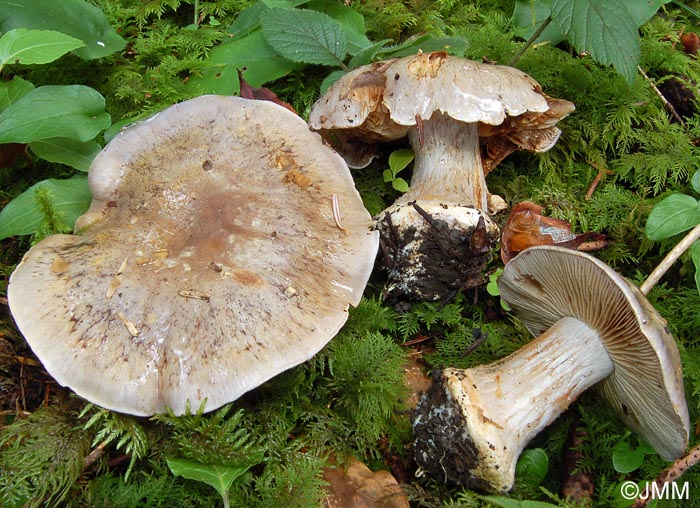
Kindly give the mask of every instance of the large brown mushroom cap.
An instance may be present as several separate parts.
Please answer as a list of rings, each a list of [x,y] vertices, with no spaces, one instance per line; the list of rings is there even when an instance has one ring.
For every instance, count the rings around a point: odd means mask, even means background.
[[[601,394],[618,414],[624,423],[637,432],[665,459],[672,460],[680,456],[687,447],[689,431],[689,417],[684,393],[680,358],[676,344],[663,319],[647,300],[641,291],[605,264],[592,256],[574,250],[552,246],[539,246],[525,250],[507,264],[499,283],[501,296],[523,321],[534,336],[538,336],[564,317],[574,317],[596,330],[615,367],[611,375],[598,384]]]
[[[89,177],[94,200],[88,212],[76,222],[83,234],[50,236],[30,249],[12,276],[7,294],[16,323],[52,377],[85,398],[110,409],[145,416],[170,408],[179,415],[189,406],[194,410],[206,399],[206,410],[212,410],[315,354],[333,337],[346,320],[348,305],[357,305],[372,268],[378,241],[346,165],[300,118],[276,104],[233,97],[205,96],[173,106],[117,136],[95,159]],[[333,215],[332,198],[336,197],[343,223]]]

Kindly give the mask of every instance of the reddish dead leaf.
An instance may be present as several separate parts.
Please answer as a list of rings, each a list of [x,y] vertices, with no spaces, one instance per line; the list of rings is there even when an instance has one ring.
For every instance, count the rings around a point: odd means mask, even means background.
[[[685,52],[692,55],[697,55],[698,51],[700,48],[700,38],[697,34],[692,32],[689,32],[682,35],[681,40],[684,47]]]
[[[328,483],[327,489],[327,496],[322,508],[409,508],[408,498],[402,490],[395,478],[387,471],[381,470],[374,473],[365,465],[355,458],[349,457],[344,464],[334,468],[326,468],[322,478]]]
[[[564,220],[543,216],[541,207],[531,202],[526,201],[518,204],[513,207],[504,227],[501,238],[501,258],[505,264],[520,252],[530,247],[538,245],[556,245],[573,249],[584,250],[596,250],[605,246],[605,236],[601,234],[592,232],[580,234],[571,233],[571,224]]]
[[[275,103],[284,107],[294,113],[298,115],[294,108],[289,104],[279,99],[274,92],[267,88],[263,87],[258,88],[256,87],[252,87],[243,79],[242,72],[239,68],[238,73],[240,85],[240,97],[255,100],[263,100]]]

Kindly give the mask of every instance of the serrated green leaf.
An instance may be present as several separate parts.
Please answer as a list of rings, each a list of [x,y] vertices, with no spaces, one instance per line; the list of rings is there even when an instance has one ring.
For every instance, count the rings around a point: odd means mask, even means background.
[[[100,144],[93,140],[82,142],[66,138],[50,138],[29,143],[30,149],[39,157],[50,162],[64,164],[84,172],[88,171],[95,156],[100,152],[101,148]]]
[[[80,85],[57,86],[51,85],[36,88],[14,102],[0,114],[0,143],[28,143],[38,140],[57,137],[65,137],[82,141],[87,141],[93,138],[101,131],[109,126],[111,122],[108,114],[104,112],[105,100],[98,92],[91,88]]]
[[[83,0],[42,1],[38,0],[0,0],[0,32],[8,32],[14,28],[23,28],[41,30],[54,30],[68,35],[83,41],[86,46],[74,50],[75,54],[84,59],[100,58],[120,50],[125,47],[126,41],[117,34],[102,11],[97,7]]]
[[[691,185],[695,192],[699,194],[700,194],[700,170],[699,170],[695,172],[691,178]]]
[[[388,159],[389,168],[390,168],[395,177],[397,173],[405,168],[414,160],[415,156],[412,150],[408,149],[398,149],[391,152]]]
[[[612,2],[608,0],[554,0],[552,6],[552,20],[560,31],[566,35],[570,43],[580,52],[588,52],[595,61],[604,65],[612,65],[630,84],[634,81],[640,56],[640,40],[636,24],[623,2]]]
[[[303,9],[276,8],[261,15],[262,34],[269,45],[280,55],[294,62],[323,65],[337,66],[341,65],[347,53],[347,41],[342,26],[328,15],[319,12]]]
[[[41,206],[36,197],[36,192],[40,188],[48,192],[52,206],[62,214],[65,229],[72,229],[76,219],[86,211],[91,201],[91,195],[89,190],[86,176],[78,175],[72,178],[64,180],[52,179],[42,181],[34,185],[11,201],[0,213],[0,240],[11,236],[32,234],[40,229],[45,219]]]
[[[650,240],[661,240],[690,229],[700,223],[700,205],[697,199],[684,194],[674,194],[665,198],[654,206],[647,220],[645,228],[645,233]]]
[[[385,49],[385,45],[391,42],[391,39],[383,39],[363,49],[352,56],[348,64],[349,69],[353,69],[368,64],[380,53]]]
[[[300,67],[300,64],[292,62],[276,53],[266,42],[260,29],[255,29],[244,37],[232,40],[213,49],[210,54],[207,62],[208,66],[200,75],[193,76],[188,82],[188,86],[192,87],[200,94],[236,95],[239,91],[239,84],[237,70],[245,68],[244,75],[245,80],[252,86],[257,87],[286,75]]]
[[[250,466],[242,466],[236,467],[202,464],[194,461],[183,459],[166,459],[168,465],[172,472],[176,476],[181,476],[187,479],[199,481],[208,484],[217,490],[222,497],[228,497],[228,492],[234,481],[246,472]]]
[[[20,28],[11,30],[0,37],[0,68],[8,64],[22,64],[26,65],[37,64],[44,64],[54,61],[69,52],[85,45],[83,41],[55,31],[47,30],[32,30]]]
[[[354,55],[374,44],[366,36],[366,27],[364,18],[361,13],[349,6],[338,2],[335,0],[313,0],[304,6],[312,10],[326,14],[340,23],[347,39],[347,50],[350,55]]]
[[[35,87],[31,82],[25,80],[18,76],[14,76],[12,80],[4,82],[0,80],[0,112],[4,111],[9,105],[28,93],[32,91]]]

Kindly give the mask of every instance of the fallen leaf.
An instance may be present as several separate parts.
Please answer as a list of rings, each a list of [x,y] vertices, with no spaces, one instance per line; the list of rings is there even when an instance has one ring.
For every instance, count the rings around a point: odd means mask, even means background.
[[[602,248],[606,245],[605,235],[593,232],[578,234],[572,233],[570,223],[564,220],[543,216],[541,207],[531,202],[527,201],[517,204],[513,207],[501,234],[501,258],[505,264],[520,252],[530,247],[538,245],[556,245],[573,249],[590,251]]]
[[[240,85],[240,97],[253,100],[263,100],[275,103],[284,107],[294,113],[298,115],[295,109],[289,104],[279,99],[275,93],[269,89],[264,87],[256,88],[258,87],[252,87],[243,79],[242,72],[239,68],[238,74]]]

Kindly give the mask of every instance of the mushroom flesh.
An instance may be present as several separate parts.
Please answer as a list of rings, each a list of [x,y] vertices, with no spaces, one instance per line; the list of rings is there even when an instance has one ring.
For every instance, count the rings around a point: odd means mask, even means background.
[[[517,459],[530,440],[551,423],[587,388],[596,385],[601,396],[630,428],[639,433],[664,459],[673,460],[683,453],[688,443],[689,417],[683,389],[681,365],[677,346],[664,321],[638,289],[602,262],[585,253],[557,246],[538,246],[524,251],[508,263],[499,281],[501,296],[537,338],[507,357],[491,364],[467,369],[447,368],[435,374],[433,384],[418,406],[414,423],[416,461],[437,478],[490,491],[503,492],[512,489]]]

